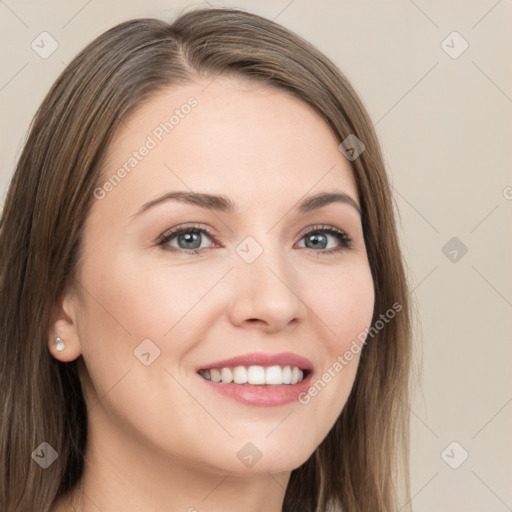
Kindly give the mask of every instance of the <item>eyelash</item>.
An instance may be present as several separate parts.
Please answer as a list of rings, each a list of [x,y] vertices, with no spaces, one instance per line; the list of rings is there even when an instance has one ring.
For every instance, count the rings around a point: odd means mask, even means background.
[[[326,250],[316,250],[308,248],[303,248],[315,256],[319,256],[330,255],[352,247],[352,239],[343,231],[332,226],[316,225],[311,227],[308,231],[302,234],[300,240],[313,233],[326,233],[334,236],[340,241],[341,246],[337,248]],[[173,228],[162,235],[157,245],[164,247],[172,239],[182,234],[191,232],[205,234],[215,243],[218,243],[214,235],[206,229],[196,226],[190,226]],[[175,248],[168,246],[163,249],[176,253],[182,253],[200,255],[204,250],[213,249],[211,248],[189,249]]]

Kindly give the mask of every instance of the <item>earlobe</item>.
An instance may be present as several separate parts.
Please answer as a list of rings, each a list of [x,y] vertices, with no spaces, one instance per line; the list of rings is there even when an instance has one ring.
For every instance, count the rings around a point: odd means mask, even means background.
[[[63,292],[59,297],[54,305],[51,318],[48,345],[49,350],[53,357],[63,362],[73,361],[81,355],[81,346],[77,326],[75,311],[72,302],[71,297],[67,292]]]
[[[68,362],[74,360],[81,355],[80,344],[77,342],[66,345],[66,344],[63,338],[57,336],[49,342],[49,349],[52,356],[62,362]]]

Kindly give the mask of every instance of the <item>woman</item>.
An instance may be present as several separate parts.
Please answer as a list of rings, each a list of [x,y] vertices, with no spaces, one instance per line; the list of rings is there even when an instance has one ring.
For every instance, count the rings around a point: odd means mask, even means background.
[[[408,380],[411,346],[409,298],[393,215],[392,200],[381,153],[369,116],[346,78],[323,54],[288,30],[264,18],[235,9],[210,9],[187,12],[171,24],[153,19],[130,20],[111,29],[87,46],[58,78],[37,113],[8,192],[0,232],[1,290],[1,387],[2,391],[0,509],[7,511],[173,510],[366,511],[405,510],[408,502]]]

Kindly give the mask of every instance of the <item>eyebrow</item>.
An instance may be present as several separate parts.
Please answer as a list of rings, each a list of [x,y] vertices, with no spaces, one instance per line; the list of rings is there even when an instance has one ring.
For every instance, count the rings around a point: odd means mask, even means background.
[[[202,208],[209,209],[232,214],[238,212],[238,207],[232,200],[225,196],[194,192],[180,191],[174,191],[165,194],[144,204],[132,217],[136,217],[144,212],[157,205],[169,201],[176,201],[194,205]],[[301,201],[294,209],[296,213],[303,214],[326,206],[333,203],[340,203],[350,205],[361,215],[361,209],[354,199],[345,193],[336,191],[337,192],[322,192]]]

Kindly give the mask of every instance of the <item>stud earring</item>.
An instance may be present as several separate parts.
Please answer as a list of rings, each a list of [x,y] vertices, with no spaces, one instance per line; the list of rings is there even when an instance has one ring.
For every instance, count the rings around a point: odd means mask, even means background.
[[[53,344],[56,350],[60,352],[64,350],[65,346],[64,342],[63,342],[62,338],[58,337],[53,340]]]

